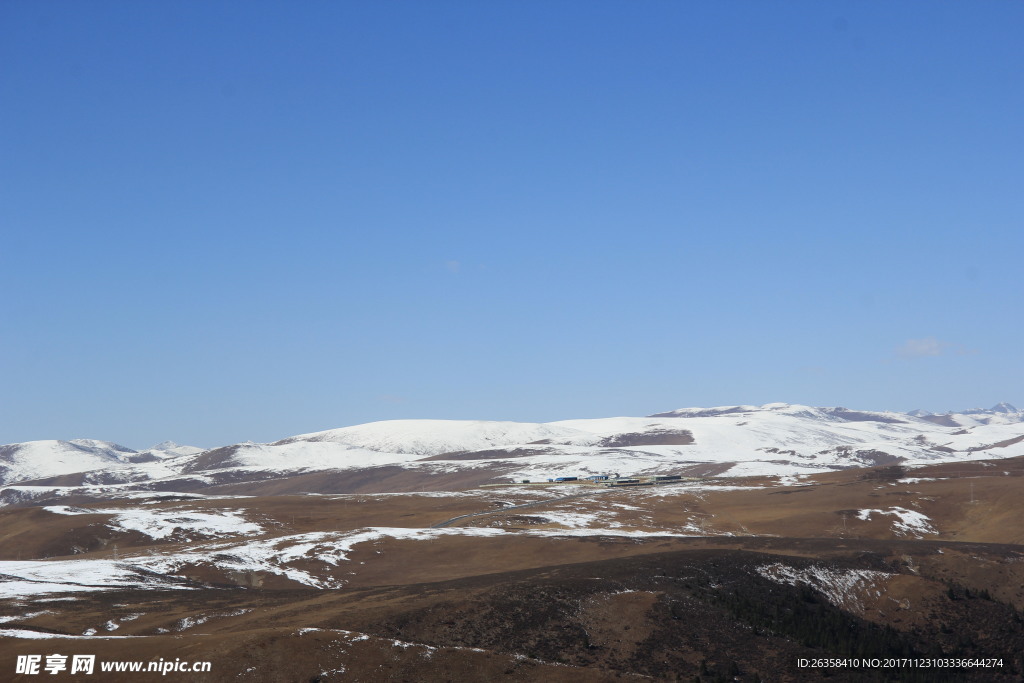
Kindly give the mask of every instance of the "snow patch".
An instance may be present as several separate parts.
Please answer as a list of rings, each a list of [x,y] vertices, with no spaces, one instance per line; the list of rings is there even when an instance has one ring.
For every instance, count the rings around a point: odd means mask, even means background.
[[[43,615],[49,614],[53,614],[56,612],[44,610],[42,611],[33,612],[21,615],[0,616],[0,623],[7,623],[13,621],[18,621],[30,619]]]
[[[178,582],[150,574],[127,562],[82,559],[68,560],[0,561],[0,600],[50,593],[89,592],[116,589],[188,589]]]
[[[863,605],[858,598],[892,575],[884,572],[869,570],[845,569],[831,568],[819,565],[813,565],[800,569],[777,562],[755,568],[761,576],[777,583],[796,586],[805,585],[823,595],[834,605],[863,612]]]
[[[87,639],[91,640],[100,639],[125,639],[142,637],[146,636],[106,636],[78,635],[47,633],[40,632],[23,629],[0,629],[0,637],[8,637],[26,639]]]
[[[42,509],[52,513],[66,515],[99,514],[114,515],[108,526],[121,529],[140,532],[155,540],[164,539],[176,534],[194,535],[206,537],[256,535],[263,533],[263,528],[256,524],[245,520],[238,512],[232,511],[205,512],[194,510],[175,509],[171,510],[147,509],[93,509],[64,506],[47,506]]]
[[[938,534],[939,532],[931,523],[930,518],[919,512],[899,507],[895,507],[884,510],[880,509],[862,509],[857,511],[857,518],[864,521],[869,521],[872,514],[891,515],[897,518],[893,523],[894,532],[898,535],[904,536],[913,534],[915,538],[922,538],[922,534]]]

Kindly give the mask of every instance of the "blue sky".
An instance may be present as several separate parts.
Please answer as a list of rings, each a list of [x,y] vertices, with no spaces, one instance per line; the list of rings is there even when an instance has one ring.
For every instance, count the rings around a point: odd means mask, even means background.
[[[637,415],[683,407],[780,401],[874,409],[956,409],[1024,400],[1022,249],[1024,245],[1024,4],[1016,2],[444,2],[15,2],[0,5],[0,443],[49,438],[102,438],[141,448],[166,438],[202,446],[254,441],[375,420],[414,417],[544,421],[586,416]]]

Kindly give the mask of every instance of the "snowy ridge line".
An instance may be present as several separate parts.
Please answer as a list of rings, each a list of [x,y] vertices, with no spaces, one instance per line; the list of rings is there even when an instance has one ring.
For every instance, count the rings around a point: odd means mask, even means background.
[[[716,463],[721,475],[769,474],[783,476],[902,462],[909,465],[1024,456],[1024,412],[1005,404],[989,410],[946,414],[877,412],[776,403],[762,406],[736,406],[680,410],[648,416],[566,420],[547,423],[453,420],[392,420],[299,435],[266,444],[244,443],[208,450],[167,445],[139,453],[110,442],[86,440],[30,442],[0,446],[0,484],[76,480],[84,485],[122,486],[122,490],[180,481],[199,486],[323,471],[395,467],[417,471],[427,476],[498,467],[505,469],[500,476],[519,479],[598,474],[621,471],[634,475],[664,472],[697,464]]]

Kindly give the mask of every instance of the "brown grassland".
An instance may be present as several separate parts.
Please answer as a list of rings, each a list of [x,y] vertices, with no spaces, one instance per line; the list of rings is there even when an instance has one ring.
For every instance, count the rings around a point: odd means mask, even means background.
[[[334,579],[341,588],[314,589],[272,572],[236,573],[206,562],[182,567],[176,572],[193,590],[114,590],[12,598],[0,603],[1,628],[76,638],[3,637],[0,679],[37,680],[13,674],[17,654],[96,654],[100,660],[209,660],[211,674],[169,673],[168,681],[539,681],[696,680],[783,681],[838,680],[1023,680],[1024,660],[1024,458],[914,469],[881,467],[816,475],[787,486],[770,477],[627,489],[551,487],[549,496],[517,488],[478,489],[473,494],[299,495],[288,482],[253,497],[149,500],[148,509],[236,510],[265,530],[258,538],[381,527],[423,529],[460,516],[448,526],[491,529],[491,535],[440,533],[425,540],[387,536],[353,546],[346,560],[333,565],[311,560],[294,566]],[[158,540],[106,524],[112,509],[137,507],[138,502],[77,502],[104,512],[61,516],[29,504],[0,509],[0,560],[108,559],[186,551],[198,541],[181,534]],[[797,667],[797,659],[822,657],[991,658],[1002,660],[995,668],[823,670]],[[96,674],[80,680],[156,680],[161,674]],[[893,509],[926,517],[929,527],[900,527]],[[573,536],[574,514],[593,530]]]

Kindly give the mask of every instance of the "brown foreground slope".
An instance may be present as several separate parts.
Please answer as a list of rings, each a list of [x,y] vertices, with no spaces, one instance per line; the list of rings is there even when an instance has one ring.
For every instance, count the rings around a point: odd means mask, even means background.
[[[30,624],[6,624],[61,633],[78,633],[105,620],[118,624],[117,634],[137,637],[119,640],[92,638],[45,641],[46,652],[98,654],[101,659],[210,660],[215,668],[209,676],[190,675],[189,680],[293,681],[336,680],[374,681],[393,680],[627,680],[635,675],[664,680],[818,680],[821,672],[797,668],[797,659],[823,657],[981,657],[1002,659],[1002,666],[982,671],[934,672],[905,680],[1019,680],[1024,642],[1019,609],[933,575],[920,559],[938,551],[942,544],[916,542],[852,541],[842,553],[828,548],[818,560],[753,550],[689,549],[512,572],[491,573],[451,581],[326,591],[258,591],[239,589],[156,594],[115,592],[80,596],[72,614],[35,617]],[[1020,556],[1014,548],[974,544],[962,549],[991,563]],[[16,640],[5,642],[5,657],[42,652],[40,641]],[[834,680],[885,680],[893,676],[875,671],[839,672]],[[775,539],[782,550],[813,551],[815,544]],[[130,676],[107,675],[103,680],[139,680]],[[793,583],[778,578],[788,573],[801,578]]]
[[[211,661],[210,674],[96,674],[80,680],[407,681],[819,680],[826,671],[799,667],[798,660],[826,657],[965,658],[999,662],[997,667],[939,669],[836,668],[827,672],[833,680],[1023,680],[1024,659],[1024,461],[1017,459],[904,472],[890,467],[808,477],[784,487],[771,478],[618,490],[553,487],[544,491],[509,488],[448,495],[261,496],[248,498],[85,502],[70,516],[27,505],[0,510],[0,560],[26,560],[61,555],[62,561],[160,556],[193,551],[209,541],[184,528],[160,539],[116,526],[116,512],[141,508],[173,520],[191,513],[230,513],[260,525],[258,535],[220,542],[237,546],[306,534],[335,534],[384,529],[351,547],[336,564],[301,559],[288,567],[330,576],[340,588],[315,590],[271,570],[241,578],[211,562],[184,563],[173,574],[195,590],[111,590],[18,596],[0,602],[0,680],[38,680],[38,676],[13,676],[17,655],[94,653],[102,660]],[[443,533],[428,533],[427,527],[456,518]]]

